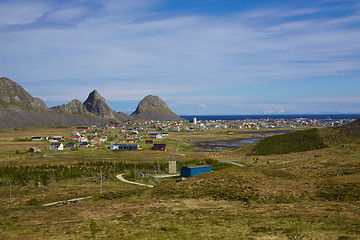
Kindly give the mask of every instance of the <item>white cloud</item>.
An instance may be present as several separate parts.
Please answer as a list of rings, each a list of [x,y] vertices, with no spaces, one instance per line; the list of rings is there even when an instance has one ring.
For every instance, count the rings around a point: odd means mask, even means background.
[[[15,0],[11,1],[4,1],[0,2],[0,27],[8,25],[12,25],[27,24],[35,21],[39,18],[46,12],[50,9],[50,4],[43,1],[22,1]]]
[[[205,109],[207,108],[207,105],[203,103],[202,103],[198,105],[200,106],[198,107]]]

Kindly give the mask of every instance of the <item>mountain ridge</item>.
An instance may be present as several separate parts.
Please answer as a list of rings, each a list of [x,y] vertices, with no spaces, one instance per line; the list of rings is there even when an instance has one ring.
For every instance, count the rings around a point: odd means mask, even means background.
[[[138,104],[138,113],[133,116],[121,112],[117,112],[111,109],[104,98],[100,94],[97,90],[93,90],[82,104],[78,99],[74,99],[66,104],[56,106],[49,108],[44,101],[39,98],[33,97],[21,86],[9,78],[3,77],[0,80],[0,128],[11,128],[57,126],[89,125],[94,124],[107,124],[111,122],[123,122],[135,120],[183,120],[172,112],[163,101],[158,97],[153,98],[145,97],[148,100]],[[144,105],[153,108],[144,112]],[[154,107],[158,107],[158,111],[154,111]]]

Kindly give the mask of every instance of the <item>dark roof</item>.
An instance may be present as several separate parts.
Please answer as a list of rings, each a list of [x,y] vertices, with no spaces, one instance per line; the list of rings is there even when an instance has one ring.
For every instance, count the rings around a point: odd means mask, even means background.
[[[158,146],[158,147],[162,146],[166,146],[166,144],[154,144],[154,146]]]
[[[188,168],[205,168],[210,167],[212,166],[206,165],[200,165],[198,166],[185,166]]]
[[[51,143],[49,144],[52,146],[58,147],[61,146],[59,145],[63,143]]]

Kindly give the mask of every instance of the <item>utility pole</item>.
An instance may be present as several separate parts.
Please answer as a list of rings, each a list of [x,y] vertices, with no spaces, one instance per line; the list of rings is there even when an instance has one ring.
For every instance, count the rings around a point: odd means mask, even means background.
[[[116,173],[116,159],[114,162],[114,176]]]
[[[158,170],[157,171],[158,175],[157,182],[161,183],[159,182],[161,182],[160,177],[160,170],[159,159],[157,163],[158,163]]]
[[[100,194],[102,194],[102,170],[100,170]]]
[[[11,186],[11,180],[9,183],[9,204],[11,207],[11,189],[12,191]]]

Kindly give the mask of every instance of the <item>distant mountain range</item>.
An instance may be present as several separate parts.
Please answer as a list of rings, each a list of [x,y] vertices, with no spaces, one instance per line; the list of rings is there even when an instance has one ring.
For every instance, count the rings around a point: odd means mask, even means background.
[[[83,104],[77,98],[66,104],[49,108],[41,99],[32,97],[27,91],[15,82],[4,77],[0,79],[0,128],[25,128],[29,127],[60,126],[88,125],[93,124],[105,124],[111,122],[123,122],[135,120],[158,120],[162,121],[169,120],[184,120],[169,109],[165,102],[159,97],[150,95],[143,98],[139,103],[135,111],[130,115],[112,110],[108,105],[104,97],[103,98],[97,90],[92,91]]]

